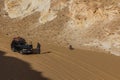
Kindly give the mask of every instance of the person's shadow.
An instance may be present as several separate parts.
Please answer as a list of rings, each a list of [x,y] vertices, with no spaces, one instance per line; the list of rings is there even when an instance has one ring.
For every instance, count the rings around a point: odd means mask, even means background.
[[[0,52],[0,80],[51,80],[47,78],[42,76],[42,72],[38,72],[32,69],[29,64],[23,61],[13,57],[4,56],[5,52],[1,51]]]

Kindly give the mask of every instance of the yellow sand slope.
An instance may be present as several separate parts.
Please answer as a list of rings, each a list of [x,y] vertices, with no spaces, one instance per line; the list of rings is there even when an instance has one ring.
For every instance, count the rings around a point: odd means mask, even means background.
[[[10,44],[11,38],[6,37],[2,35],[1,37],[0,35],[0,76],[1,74],[0,80],[120,80],[120,69],[119,71],[120,65],[120,57],[117,57],[113,55],[101,53],[102,52],[96,52],[84,50],[70,50],[66,48],[59,47],[42,43],[42,50],[41,54],[23,55],[16,53],[12,52],[10,49]]]

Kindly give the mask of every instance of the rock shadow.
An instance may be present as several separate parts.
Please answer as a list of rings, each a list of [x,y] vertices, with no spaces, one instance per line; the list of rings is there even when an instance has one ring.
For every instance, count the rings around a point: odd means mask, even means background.
[[[31,65],[23,61],[13,57],[5,56],[4,57],[5,53],[6,52],[0,51],[0,80],[51,80],[47,78],[43,76],[42,77],[42,72],[38,72],[34,70],[29,66]]]

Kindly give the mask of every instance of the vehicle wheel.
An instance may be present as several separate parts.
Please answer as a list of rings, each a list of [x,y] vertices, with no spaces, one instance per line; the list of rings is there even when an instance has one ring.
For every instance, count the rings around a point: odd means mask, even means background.
[[[15,48],[11,48],[12,51],[15,52],[16,52],[16,49]]]
[[[22,49],[19,53],[23,54],[23,53]]]

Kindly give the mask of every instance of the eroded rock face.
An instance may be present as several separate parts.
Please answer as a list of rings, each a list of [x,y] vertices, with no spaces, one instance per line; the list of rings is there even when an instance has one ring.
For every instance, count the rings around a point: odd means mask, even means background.
[[[61,1],[60,0],[58,5],[54,4],[54,3],[58,2],[58,1],[50,0],[5,0],[5,8],[6,12],[8,12],[9,17],[12,18],[16,18],[20,17],[18,18],[23,18],[38,11],[39,13],[40,11],[40,17],[39,22],[44,24],[45,23],[48,21],[50,21],[54,19],[55,18],[56,18],[57,11],[59,11],[64,6],[61,2],[63,1]],[[54,5],[56,6],[52,6],[51,7],[52,2],[53,4]]]
[[[65,44],[72,44],[74,47],[79,48],[81,47],[79,46],[88,46],[98,48],[105,49],[105,50],[117,55],[120,55],[120,21],[120,0],[110,0],[112,1],[104,0],[5,0],[4,5],[5,3],[5,9],[8,14],[9,17],[12,18],[23,18],[27,16],[36,12],[38,12],[40,13],[39,23],[37,23],[38,28],[41,23],[44,26],[49,26],[54,27],[53,30],[48,28],[47,32],[48,31],[52,32],[50,33],[45,35],[49,35],[56,34],[55,36],[51,36],[53,41],[62,45]],[[35,29],[33,28],[28,27],[34,32],[33,36],[34,35],[35,36],[35,32],[38,36],[39,35],[37,31],[33,30]],[[62,29],[58,30],[54,30],[59,26],[64,28]],[[62,23],[60,24],[56,21],[61,21]],[[59,34],[55,33],[58,32]],[[35,26],[30,26],[33,27]]]
[[[50,6],[51,2],[51,0],[5,0],[5,9],[8,13],[10,18],[16,18],[21,17],[22,18],[34,13],[37,11],[44,13],[48,13],[49,11]],[[40,15],[43,16],[45,15]]]

